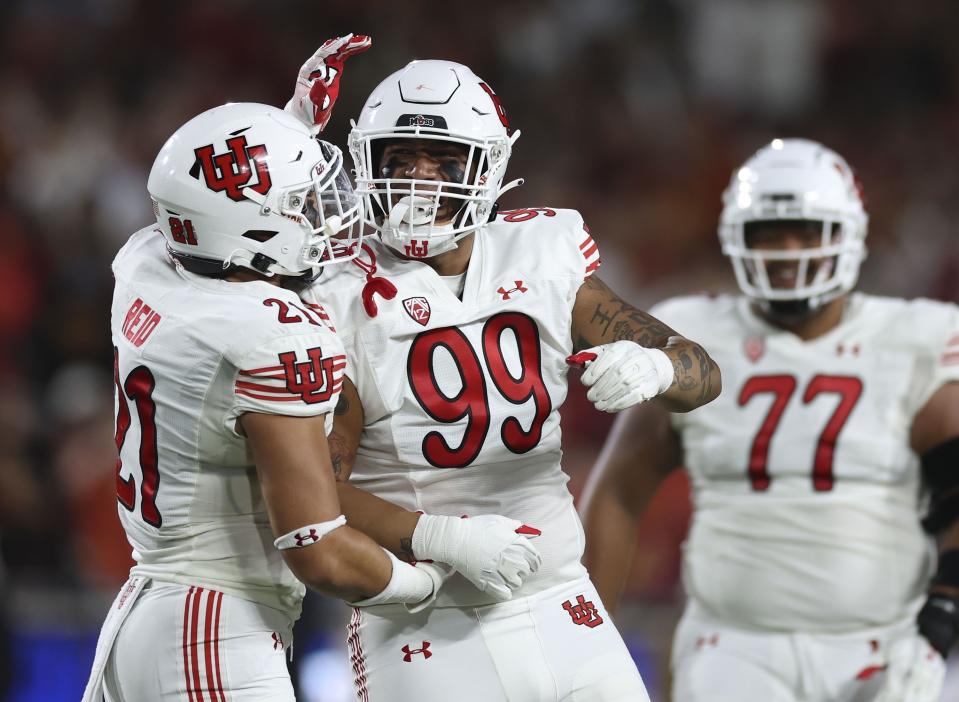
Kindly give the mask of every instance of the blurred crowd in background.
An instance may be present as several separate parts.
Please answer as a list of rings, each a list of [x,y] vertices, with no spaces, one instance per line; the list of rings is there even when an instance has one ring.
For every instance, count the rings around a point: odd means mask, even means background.
[[[490,0],[481,3],[218,0],[2,0],[0,14],[0,513],[4,634],[0,639],[0,676],[10,701],[78,699],[103,613],[130,564],[129,549],[116,518],[110,332],[111,258],[127,237],[153,220],[145,181],[154,156],[168,135],[191,116],[227,100],[285,104],[300,65],[324,39],[353,31],[373,36],[373,50],[349,62],[327,138],[341,145],[367,94],[381,79],[414,58],[442,58],[466,63],[498,91],[514,128],[523,130],[507,174],[527,183],[504,197],[504,207],[558,206],[581,210],[604,254],[601,275],[616,291],[644,307],[678,292],[734,289],[734,281],[715,234],[721,193],[733,168],[773,136],[803,136],[821,141],[847,157],[864,183],[871,220],[862,287],[870,292],[959,300],[959,161],[955,146],[959,137],[959,4],[946,0]],[[681,597],[677,553],[688,512],[684,475],[676,472],[645,522],[636,573],[620,623],[657,700],[664,681],[665,653]],[[340,702],[351,697],[340,675],[342,606],[313,599],[298,637],[298,674],[307,702]],[[567,470],[578,493],[611,421],[593,410],[574,383],[564,413]]]

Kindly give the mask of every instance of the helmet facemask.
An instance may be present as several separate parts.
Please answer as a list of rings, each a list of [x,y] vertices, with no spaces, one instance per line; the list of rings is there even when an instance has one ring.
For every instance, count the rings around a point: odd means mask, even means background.
[[[252,263],[247,266],[269,275],[276,273],[283,275],[315,277],[321,267],[329,263],[346,261],[358,256],[362,239],[362,199],[357,197],[342,166],[342,152],[330,144],[320,141],[323,159],[314,164],[310,171],[311,181],[274,189],[264,197],[246,188],[244,195],[261,205],[261,214],[269,215],[272,210],[301,226],[304,236],[292,266],[284,266],[274,249],[284,256],[288,254],[289,244],[278,242],[272,247],[267,240],[259,252],[273,261],[266,270]],[[244,265],[249,252],[239,248],[228,262]]]
[[[379,232],[385,243],[409,256],[429,257],[455,248],[457,241],[488,222],[494,212],[494,204],[501,192],[500,188],[514,139],[473,139],[454,136],[447,131],[414,127],[385,130],[381,133],[354,131],[351,137],[350,149],[357,167],[357,190],[368,198],[366,223]],[[443,180],[389,177],[397,168],[389,164],[391,150],[402,149],[404,141],[409,141],[411,150],[424,147],[428,150],[432,141],[440,151],[446,145],[461,156],[454,165],[444,165],[441,160],[437,168]]]
[[[725,225],[723,252],[730,257],[740,289],[749,297],[771,303],[807,301],[809,311],[813,311],[852,288],[855,284],[863,252],[861,243],[848,234],[854,224],[837,219],[757,219]],[[782,242],[787,237],[800,239],[804,245],[796,248],[785,247]],[[780,305],[785,309],[797,306]],[[789,232],[803,232],[799,236]]]

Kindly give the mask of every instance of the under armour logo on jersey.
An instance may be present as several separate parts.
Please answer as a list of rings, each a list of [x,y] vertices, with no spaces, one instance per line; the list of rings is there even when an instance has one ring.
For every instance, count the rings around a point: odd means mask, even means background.
[[[848,353],[857,358],[860,354],[861,349],[859,343],[853,344],[848,346],[841,343],[837,345],[837,356],[843,356]]]
[[[329,400],[334,392],[334,357],[323,358],[321,347],[307,349],[309,361],[297,362],[295,351],[280,353],[278,357],[285,374],[286,388],[291,394],[298,395],[308,404],[313,404]]]
[[[503,286],[498,288],[497,292],[502,295],[502,300],[510,300],[513,293],[524,293],[528,291],[528,287],[523,286],[523,280],[514,280],[515,287],[514,288],[507,290]]]
[[[284,644],[281,635],[276,632],[272,633],[273,646],[274,650],[284,650]]]
[[[404,652],[403,660],[408,663],[412,661],[413,654],[423,654],[424,659],[428,659],[434,654],[429,650],[430,644],[428,641],[423,641],[420,649],[410,649],[409,644],[404,645],[401,650]]]
[[[215,192],[225,191],[228,197],[238,202],[244,199],[243,189],[248,187],[263,196],[270,190],[272,183],[266,159],[268,154],[265,144],[248,146],[246,137],[242,135],[226,140],[228,152],[221,154],[214,154],[214,146],[210,144],[195,149],[196,163],[189,173],[194,177],[199,178],[198,165],[202,170],[207,186]],[[251,159],[257,175],[257,182],[250,184],[252,176]]]
[[[709,636],[701,636],[697,637],[696,644],[696,649],[701,649],[707,646],[717,647],[719,639],[719,634],[713,634]]]
[[[428,323],[431,315],[431,309],[428,300],[424,297],[414,297],[403,300],[403,305],[408,315],[416,322],[423,326]]]
[[[592,601],[586,601],[584,595],[578,595],[576,598],[576,605],[569,601],[563,602],[563,607],[570,615],[575,625],[584,625],[590,628],[593,628],[603,623],[603,619]]]
[[[294,539],[295,537],[297,547],[302,547],[319,541],[319,537],[315,528],[310,528],[307,534],[303,535],[298,532],[294,534]]]
[[[428,256],[428,240],[424,240],[420,242],[411,239],[410,244],[404,245],[405,253],[408,257],[415,258],[424,258]]]

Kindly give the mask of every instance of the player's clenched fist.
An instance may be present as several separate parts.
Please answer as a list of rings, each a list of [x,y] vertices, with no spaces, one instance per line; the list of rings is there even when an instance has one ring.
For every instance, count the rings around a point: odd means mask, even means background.
[[[666,391],[674,380],[674,368],[668,356],[660,349],[643,347],[631,341],[622,340],[590,348],[568,358],[571,363],[579,365],[585,364],[586,369],[580,380],[588,389],[587,397],[600,411],[617,412],[653,398]]]
[[[285,109],[296,116],[316,133],[324,129],[330,118],[333,106],[338,96],[340,79],[346,59],[350,56],[367,50],[372,44],[369,36],[349,34],[344,36],[327,40],[302,66],[297,77],[294,95],[287,104]]]
[[[449,564],[481,591],[489,593],[502,602],[510,599],[513,591],[520,587],[528,576],[537,570],[541,562],[539,551],[530,543],[529,538],[539,535],[539,531],[512,519],[496,515],[484,515],[466,518],[432,515],[421,515],[412,536],[413,555],[417,560],[432,560]]]

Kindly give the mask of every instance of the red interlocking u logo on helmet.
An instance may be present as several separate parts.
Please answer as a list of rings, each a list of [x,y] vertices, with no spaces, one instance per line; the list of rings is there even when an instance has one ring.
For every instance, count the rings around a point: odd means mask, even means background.
[[[308,404],[313,404],[329,400],[334,392],[334,357],[323,358],[321,347],[315,347],[307,350],[309,360],[304,362],[297,362],[296,353],[292,351],[278,354],[279,360],[284,369],[286,384],[286,388],[291,394],[298,395]]]
[[[215,192],[225,191],[228,197],[238,202],[244,199],[243,189],[248,187],[263,196],[268,192],[272,184],[266,158],[268,154],[265,144],[248,146],[246,136],[240,135],[227,140],[226,144],[228,151],[222,154],[214,154],[214,146],[210,144],[195,149],[197,163],[201,166],[206,185]],[[250,184],[254,168],[258,179],[254,183]],[[251,160],[254,166],[251,170]],[[191,171],[194,176],[199,175]]]

